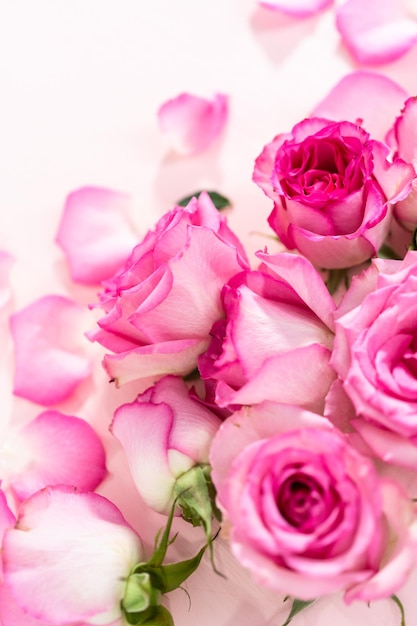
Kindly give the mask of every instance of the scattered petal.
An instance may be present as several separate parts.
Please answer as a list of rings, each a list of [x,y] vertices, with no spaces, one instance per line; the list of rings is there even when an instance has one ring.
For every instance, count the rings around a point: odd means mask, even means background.
[[[49,406],[64,401],[91,372],[91,361],[85,356],[84,345],[88,345],[83,335],[85,328],[83,322],[87,311],[74,302],[62,296],[50,295],[39,299],[12,315],[10,321],[15,347],[15,361],[14,394],[45,406]]]
[[[13,257],[9,253],[0,250],[0,307],[4,306],[10,298],[11,292],[9,284],[9,275],[10,269],[14,261]]]
[[[393,121],[400,113],[408,96],[407,92],[394,81],[382,75],[373,72],[357,71],[344,77],[315,108],[312,115],[340,121],[346,120],[361,123],[373,139],[384,141],[387,134],[392,125]]]
[[[121,619],[121,603],[127,578],[133,566],[143,558],[141,540],[127,523],[118,509],[107,499],[94,493],[78,491],[66,486],[45,488],[24,502],[20,511],[16,527],[6,531],[3,544],[4,577],[11,594],[28,614],[51,624],[64,624],[84,622],[109,625],[117,618]]]
[[[367,0],[365,7],[363,0],[347,0],[336,8],[336,25],[346,46],[350,52],[359,63],[378,64],[387,63],[395,60],[407,52],[417,40],[417,23],[407,16],[406,0]]]
[[[13,490],[20,500],[24,500],[37,491],[49,485],[64,484],[88,490],[94,490],[106,476],[105,452],[101,441],[89,424],[82,419],[55,411],[45,411],[30,422],[10,440],[5,443],[2,453],[2,468],[6,477],[5,481]]]
[[[137,242],[137,238],[129,221],[130,197],[126,194],[102,188],[86,187],[72,192],[67,198],[57,235],[56,240],[66,256],[72,279],[76,282],[84,284],[98,284],[112,276],[122,267],[134,246]]]
[[[301,18],[313,15],[333,4],[333,0],[263,0],[265,1],[260,0],[258,4],[268,9],[277,10],[292,16]]]
[[[160,128],[168,137],[173,147],[179,154],[187,156],[204,151],[217,137],[223,130],[228,114],[228,103],[227,96],[223,94],[215,94],[213,100],[205,99],[185,92],[173,99],[169,100],[160,107],[158,114]]]

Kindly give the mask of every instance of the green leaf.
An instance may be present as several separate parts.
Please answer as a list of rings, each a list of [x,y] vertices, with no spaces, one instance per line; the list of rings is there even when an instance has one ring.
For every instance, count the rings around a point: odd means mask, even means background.
[[[379,250],[378,251],[378,257],[381,258],[393,260],[400,260],[401,258],[399,255],[386,244],[383,244]]]
[[[207,191],[206,193],[208,194],[214,205],[217,210],[220,211],[229,206],[231,206],[230,200],[226,197],[215,191]],[[203,191],[198,191],[194,193],[183,198],[176,203],[179,206],[187,206],[190,200],[194,197],[198,198]]]
[[[294,617],[310,605],[316,600],[310,600],[306,601],[295,599],[294,599],[290,613],[287,619],[283,625],[281,626],[288,626]]]
[[[403,605],[399,598],[395,595],[392,595],[391,598],[397,605],[399,608],[401,616],[401,621],[400,626],[406,626],[405,617],[405,613]]]
[[[411,243],[409,249],[413,251],[417,250],[417,229],[415,229],[413,233]]]
[[[330,294],[333,295],[341,283],[344,282],[346,287],[348,287],[347,278],[347,269],[329,269],[328,272],[328,277],[326,281],[326,285]]]

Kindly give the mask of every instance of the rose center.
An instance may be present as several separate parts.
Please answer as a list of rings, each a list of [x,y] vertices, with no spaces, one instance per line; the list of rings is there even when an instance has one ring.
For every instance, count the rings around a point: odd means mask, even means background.
[[[277,500],[277,505],[282,515],[288,523],[297,528],[307,530],[323,519],[324,511],[323,491],[321,487],[315,480],[308,476],[296,474],[286,479],[280,489]]]

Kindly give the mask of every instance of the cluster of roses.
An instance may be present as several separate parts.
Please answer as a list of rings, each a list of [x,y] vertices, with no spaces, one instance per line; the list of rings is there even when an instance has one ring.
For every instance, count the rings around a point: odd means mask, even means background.
[[[254,180],[275,203],[268,222],[287,250],[271,255],[265,248],[251,264],[242,245],[205,192],[168,212],[124,260],[133,235],[124,227],[114,228],[114,206],[126,208],[122,195],[91,189],[70,196],[57,239],[69,258],[72,275],[85,283],[105,279],[98,307],[106,312],[89,336],[110,351],[104,358],[105,371],[118,386],[134,380],[148,381],[147,390],[116,410],[110,429],[124,448],[134,482],[144,501],[154,510],[171,516],[174,512],[203,525],[210,544],[212,532],[211,518],[221,513],[233,552],[259,583],[306,601],[342,589],[347,601],[389,597],[401,587],[417,560],[417,518],[408,471],[417,468],[417,252],[409,250],[416,226],[417,100],[408,99],[389,81],[384,81],[384,97],[399,114],[391,128],[379,124],[371,138],[357,118],[343,111],[346,90],[353,90],[350,77],[307,119],[271,141],[255,162]],[[123,616],[129,624],[168,624],[170,619],[160,604],[160,594],[173,589],[198,566],[202,553],[187,562],[180,581],[164,563],[167,537],[146,562],[141,541],[112,502],[92,492],[105,475],[103,447],[88,423],[48,410],[19,434],[18,455],[3,474],[3,487],[20,505],[17,523],[4,497],[0,500],[3,547],[2,623],[6,624],[117,624]],[[61,401],[89,371],[85,358],[73,353],[79,312],[66,299],[51,296],[12,316],[16,358],[15,393],[48,406]],[[100,206],[100,226],[93,237],[78,227],[80,217]],[[37,369],[30,377],[23,347],[30,344]],[[353,78],[361,87],[366,80],[376,89],[383,79],[359,74]],[[404,481],[390,476],[390,466],[403,468]],[[41,377],[47,360],[48,384]]]

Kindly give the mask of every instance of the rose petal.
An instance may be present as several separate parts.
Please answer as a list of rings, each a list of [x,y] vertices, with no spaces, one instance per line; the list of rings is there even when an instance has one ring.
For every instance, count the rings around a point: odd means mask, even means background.
[[[291,350],[290,352],[278,354],[265,360],[261,367],[249,380],[243,387],[236,391],[220,380],[217,386],[216,391],[216,401],[220,407],[238,405],[249,405],[259,403],[266,399],[289,404],[296,404],[304,408],[319,412],[324,408],[324,399],[335,376],[329,365],[330,351],[320,345],[315,344]]]
[[[382,75],[372,72],[358,71],[345,76],[315,108],[312,115],[331,119],[338,121],[347,120],[354,122],[359,119],[363,124],[364,129],[369,132],[372,138],[383,141],[394,120],[399,114],[408,96],[407,92],[392,80]]]
[[[396,538],[394,550],[390,549],[388,555],[381,568],[374,576],[349,590],[345,594],[344,599],[348,604],[355,599],[365,601],[389,597],[399,589],[405,582],[415,563],[417,548],[417,524],[413,505],[406,494],[402,493],[397,484],[387,480],[382,482],[382,489],[384,504],[384,511],[390,528],[391,536]]]
[[[47,485],[66,484],[83,489],[94,490],[104,478],[106,473],[104,448],[99,438],[89,424],[81,419],[54,411],[46,411],[27,424],[18,434],[5,443],[5,453],[2,460],[7,483],[22,501]]]
[[[264,252],[259,252],[255,255],[278,276],[289,284],[297,293],[312,311],[327,325],[329,329],[334,330],[334,324],[333,315],[335,308],[335,304],[326,287],[321,276],[307,259],[301,256],[292,254],[282,253],[270,255]]]
[[[391,62],[403,55],[413,46],[417,39],[417,23],[408,17],[406,4],[405,0],[368,0],[365,7],[362,0],[347,0],[336,7],[336,25],[346,46],[358,62],[364,64],[375,64]]]
[[[208,338],[203,340],[193,339],[175,340],[148,345],[119,354],[108,354],[104,356],[103,364],[111,380],[116,382],[117,387],[133,380],[152,378],[170,374],[183,376],[188,374],[195,368],[198,357],[206,348],[209,342]]]
[[[97,624],[108,624],[121,616],[120,602],[124,594],[125,582],[130,570],[142,558],[142,547],[139,537],[126,522],[120,512],[110,501],[96,494],[61,486],[46,488],[25,501],[21,508],[16,527],[6,531],[3,545],[4,573],[6,584],[23,609],[33,616],[54,624],[72,623],[91,618]]]
[[[131,474],[139,492],[147,503],[155,510],[167,513],[172,502],[172,495],[175,479],[170,469],[167,457],[170,432],[173,426],[173,411],[165,402],[156,405],[141,403],[124,404],[116,410],[111,427],[112,434],[121,442],[126,454]]]
[[[7,502],[4,492],[0,488],[0,545],[1,543],[6,529],[14,526],[16,520],[14,515],[10,509]]]
[[[97,284],[113,275],[116,271],[120,269],[136,243],[137,239],[130,223],[128,213],[131,201],[128,195],[102,188],[84,187],[71,193],[67,198],[56,239],[66,256],[72,279],[76,282],[84,284]]]
[[[307,17],[315,14],[329,6],[333,3],[333,0],[262,0],[258,3],[268,9],[278,10],[296,17]]]
[[[179,154],[187,156],[201,152],[207,148],[218,136],[222,131],[226,122],[228,113],[228,103],[227,96],[223,94],[215,94],[212,100],[205,99],[188,93],[183,93],[175,98],[167,101],[159,108],[158,115],[160,128],[168,137],[173,147]]]
[[[4,306],[10,298],[11,292],[9,282],[9,275],[11,267],[14,261],[13,257],[9,253],[4,251],[0,251],[0,307]]]
[[[84,315],[89,315],[81,306],[63,296],[49,295],[36,301],[11,316],[10,323],[15,346],[15,363],[14,394],[46,406],[55,404],[64,400],[74,391],[78,384],[90,374],[91,365],[83,350]]]

